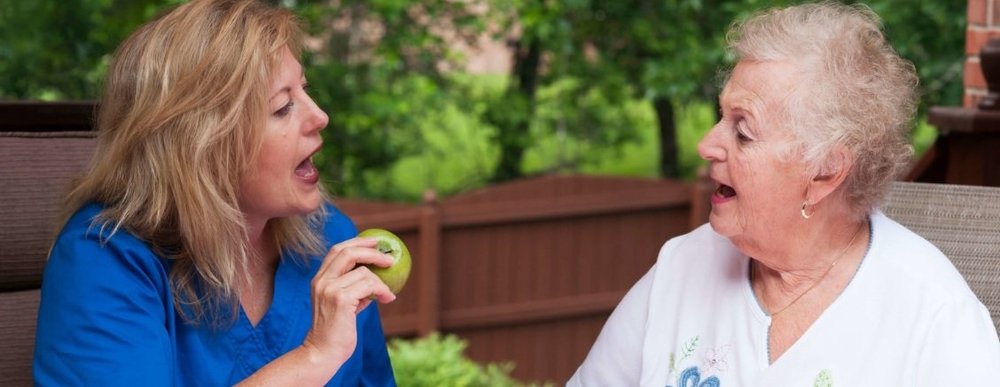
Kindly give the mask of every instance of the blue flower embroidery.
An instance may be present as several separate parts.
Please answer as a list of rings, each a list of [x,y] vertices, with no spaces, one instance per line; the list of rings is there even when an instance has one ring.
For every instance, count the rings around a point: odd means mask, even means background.
[[[681,374],[679,378],[677,387],[720,387],[720,380],[715,376],[708,377],[702,382],[699,370],[695,365],[684,370]]]

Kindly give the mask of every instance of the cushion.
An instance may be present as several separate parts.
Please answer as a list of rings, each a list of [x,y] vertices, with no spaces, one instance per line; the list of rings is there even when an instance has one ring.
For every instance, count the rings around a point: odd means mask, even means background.
[[[57,217],[70,182],[87,168],[96,142],[94,132],[0,132],[0,210],[0,286],[0,291],[37,288],[40,284],[42,268],[54,236],[58,230]]]

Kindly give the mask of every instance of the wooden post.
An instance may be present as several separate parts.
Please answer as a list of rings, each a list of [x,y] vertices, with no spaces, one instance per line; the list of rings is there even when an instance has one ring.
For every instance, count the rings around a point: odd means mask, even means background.
[[[939,129],[940,134],[932,150],[928,152],[910,175],[913,180],[927,182],[989,186],[1000,186],[1000,142],[1000,39],[992,39],[982,47],[980,54],[982,72],[987,85],[987,93],[974,108],[931,107],[927,121]]]
[[[1000,39],[990,39],[980,50],[980,65],[987,87],[987,93],[976,106],[981,110],[986,111],[995,111],[1000,110]]]
[[[424,203],[421,209],[418,229],[420,250],[414,260],[421,279],[418,291],[417,334],[423,336],[438,330],[440,321],[440,281],[439,277],[440,271],[441,220],[435,191],[429,190],[424,193]]]

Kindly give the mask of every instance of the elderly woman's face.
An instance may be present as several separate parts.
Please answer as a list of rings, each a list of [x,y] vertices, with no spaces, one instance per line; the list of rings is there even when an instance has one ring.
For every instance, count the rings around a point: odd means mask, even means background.
[[[786,156],[793,146],[793,135],[782,123],[782,106],[796,82],[793,67],[787,63],[742,61],[735,68],[720,98],[722,118],[698,145],[699,155],[710,163],[710,175],[718,187],[711,197],[712,207],[710,222],[715,231],[730,238],[738,245],[742,243],[758,244],[772,237],[779,237],[795,227],[808,180],[804,165],[798,158]]]
[[[328,117],[307,94],[305,88],[306,83],[301,65],[288,50],[284,48],[280,65],[272,82],[269,103],[269,112],[262,138],[262,146],[257,163],[241,185],[241,205],[244,212],[252,219],[269,219],[309,213],[321,205],[322,198],[318,188],[319,174],[311,159],[314,154],[319,151],[322,144],[320,132],[328,123]]]

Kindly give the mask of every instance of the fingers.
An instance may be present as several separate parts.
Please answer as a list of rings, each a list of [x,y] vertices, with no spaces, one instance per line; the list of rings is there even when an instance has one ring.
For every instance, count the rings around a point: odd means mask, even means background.
[[[375,249],[377,242],[374,238],[353,238],[337,244],[332,247],[326,256],[316,276],[325,276],[329,275],[338,276],[342,275],[353,269],[360,264],[372,264],[382,267],[387,267],[391,265],[394,260],[389,256],[382,253]]]
[[[385,267],[392,264],[393,258],[375,249],[377,242],[374,238],[353,238],[333,246],[325,258],[313,280],[314,303],[318,306],[323,305],[331,306],[336,310],[352,310],[356,315],[374,300],[383,303],[392,302],[396,297],[383,282],[364,265],[369,264]]]
[[[350,271],[338,279],[335,284],[353,299],[364,300],[365,307],[370,300],[377,300],[382,303],[387,303],[393,301],[396,297],[382,281],[370,271],[367,267],[362,266]]]
[[[332,246],[312,281],[312,293],[313,325],[305,340],[322,353],[330,354],[335,357],[353,352],[357,338],[356,316],[374,301],[385,303],[393,302],[397,298],[389,289],[365,264],[388,266],[392,264],[393,259],[375,249],[377,240],[370,238],[354,238]]]
[[[340,314],[345,312],[354,315],[358,314],[373,301],[388,303],[394,301],[396,297],[383,282],[366,267],[361,266],[339,277],[316,277],[313,281],[314,304],[315,312],[327,316]]]

